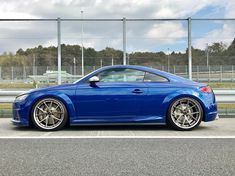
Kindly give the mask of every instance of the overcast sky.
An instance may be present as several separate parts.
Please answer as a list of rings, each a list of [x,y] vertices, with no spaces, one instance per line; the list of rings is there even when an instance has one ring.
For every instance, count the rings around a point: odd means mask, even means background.
[[[4,19],[11,18],[55,18],[59,17],[64,18],[81,18],[81,10],[84,10],[84,19],[89,18],[120,18],[124,17],[129,18],[185,18],[189,17],[196,18],[235,18],[235,1],[229,0],[50,0],[0,0],[0,18]],[[187,21],[178,21],[174,22],[168,21],[162,22],[127,22],[127,48],[128,52],[139,51],[167,51],[167,47],[172,51],[180,51],[184,52],[187,46]],[[56,45],[56,22],[0,22],[0,52],[9,51],[15,52],[18,48],[34,47],[40,45],[47,46]],[[108,47],[122,49],[122,22],[84,22],[84,45],[87,47],[93,47],[98,50]],[[207,22],[197,21],[193,21],[192,27],[193,43],[193,47],[204,49],[207,43],[222,41],[229,44],[235,36],[235,21],[213,21]],[[71,44],[81,44],[81,22],[62,22],[62,43]]]

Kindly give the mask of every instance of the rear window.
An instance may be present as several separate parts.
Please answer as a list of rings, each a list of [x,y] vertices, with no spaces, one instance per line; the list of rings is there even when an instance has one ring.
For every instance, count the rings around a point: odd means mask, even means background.
[[[144,82],[168,82],[168,79],[165,78],[161,76],[147,72],[146,73],[144,78]]]

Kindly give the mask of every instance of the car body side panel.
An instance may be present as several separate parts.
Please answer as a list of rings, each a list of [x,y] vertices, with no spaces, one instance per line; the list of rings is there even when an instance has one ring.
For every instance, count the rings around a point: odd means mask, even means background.
[[[131,119],[135,119],[139,115],[142,102],[146,98],[147,90],[145,83],[97,83],[96,86],[91,86],[88,82],[83,84],[79,85],[76,91],[76,102],[75,102],[77,109],[77,118],[75,122],[80,122],[82,123],[88,121],[88,122],[93,121],[101,122],[102,121],[106,122],[109,120],[110,122],[119,121],[127,121]],[[142,90],[142,93],[134,93],[132,92],[137,89]]]

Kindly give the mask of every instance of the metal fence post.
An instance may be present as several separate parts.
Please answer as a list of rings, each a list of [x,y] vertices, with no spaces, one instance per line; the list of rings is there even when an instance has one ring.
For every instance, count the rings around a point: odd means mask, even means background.
[[[220,82],[222,82],[222,76],[223,78],[222,71],[222,64],[220,67]]]
[[[126,65],[126,19],[127,18],[123,17],[123,65]]]
[[[23,79],[25,82],[26,78],[26,70],[24,65],[23,67]]]
[[[100,68],[104,67],[103,66],[103,61],[104,60],[100,59]]]
[[[83,19],[84,21],[83,16],[83,11],[81,11],[81,19],[82,17],[81,26],[81,46],[82,58],[81,62],[82,60],[82,76],[86,75],[85,74],[85,70],[84,57],[84,53],[83,38],[83,29],[84,31],[83,26]]]
[[[191,17],[189,17],[188,20],[188,76],[191,81],[192,79],[192,60],[191,45]]]
[[[112,67],[114,64],[114,59],[112,54],[111,63]]]
[[[208,64],[208,80],[210,83],[211,78],[210,80],[211,76],[210,71],[210,66]]]
[[[12,83],[14,79],[14,67],[12,65],[11,69],[11,73]]]
[[[197,64],[197,81],[199,81],[199,66]]]
[[[73,69],[71,65],[70,66],[70,74],[71,74],[75,75],[73,71]]]
[[[232,64],[232,82],[234,82],[234,66]]]
[[[57,37],[58,47],[57,51],[58,63],[58,84],[61,84],[61,19],[59,18],[57,18]]]
[[[33,71],[32,71],[34,76],[35,74],[36,76],[35,71],[35,65],[36,61],[35,54],[33,54]]]
[[[38,75],[38,66],[35,66],[35,75]],[[40,67],[39,67],[40,68]],[[39,70],[40,70],[40,69]]]
[[[185,67],[185,75],[187,78],[188,69],[186,68],[188,68],[186,64]]]
[[[74,56],[73,61],[73,65],[74,63],[73,67],[74,65],[74,75],[76,75],[76,58]],[[72,67],[70,67],[70,70],[72,70]],[[72,72],[71,73],[72,75]]]

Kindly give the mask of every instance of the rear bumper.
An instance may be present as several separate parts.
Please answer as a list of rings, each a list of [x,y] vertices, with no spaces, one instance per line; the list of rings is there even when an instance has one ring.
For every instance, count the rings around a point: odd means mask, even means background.
[[[207,105],[204,110],[204,117],[203,121],[207,122],[215,120],[217,117],[218,119],[217,104],[214,99],[214,102],[207,101],[206,105]]]
[[[212,112],[208,113],[204,119],[205,123],[206,122],[212,121],[219,118],[217,111],[216,112]]]
[[[204,116],[203,121],[207,122],[215,120],[218,115],[217,109],[217,105],[214,93],[201,93],[200,96],[201,101],[203,102]]]

